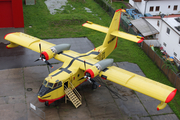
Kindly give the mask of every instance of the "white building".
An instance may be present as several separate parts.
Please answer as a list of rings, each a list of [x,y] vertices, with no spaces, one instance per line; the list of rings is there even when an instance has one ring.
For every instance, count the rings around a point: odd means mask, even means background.
[[[139,12],[140,12],[144,15],[146,13],[150,13],[152,15],[157,15],[162,14],[162,13],[167,15],[170,14],[180,14],[180,0],[129,0],[129,3],[135,8],[139,10]]]
[[[180,65],[180,15],[170,15],[168,16],[164,16],[162,19],[160,16],[146,17],[145,20],[149,23],[158,31],[159,31],[159,34],[156,34],[155,37],[163,48],[167,53],[170,56],[174,57],[176,62]]]

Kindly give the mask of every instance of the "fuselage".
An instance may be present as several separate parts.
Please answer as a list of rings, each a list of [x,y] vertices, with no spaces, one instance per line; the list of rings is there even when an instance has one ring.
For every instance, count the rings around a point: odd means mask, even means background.
[[[84,67],[88,68],[92,66],[95,63],[99,61],[95,59],[92,59],[92,55],[99,54],[99,52],[97,52],[93,51],[87,54],[80,54],[76,52],[68,50],[64,52],[57,56],[64,58],[65,60],[63,65],[58,69],[49,74],[48,77],[46,77],[42,84],[38,93],[38,98],[40,102],[44,102],[48,101],[49,103],[50,104],[55,101],[65,96],[65,92],[64,91],[65,89],[71,87],[72,89],[72,85],[75,87],[79,86],[82,83],[87,80],[84,77],[84,72],[86,72],[82,69],[80,68]],[[91,60],[91,64],[90,62],[87,62]],[[84,61],[86,61],[85,63],[84,65]]]

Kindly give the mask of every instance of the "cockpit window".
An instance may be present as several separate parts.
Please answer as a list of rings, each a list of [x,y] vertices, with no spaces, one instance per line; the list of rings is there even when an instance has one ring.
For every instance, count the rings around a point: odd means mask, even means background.
[[[51,83],[47,81],[45,79],[43,82],[43,85],[52,89],[56,88],[57,87],[61,87],[62,86],[62,82],[60,81],[61,82]]]
[[[47,88],[48,87],[52,88],[53,87],[53,83],[48,82],[50,83],[47,84]]]
[[[45,79],[43,82],[44,87],[45,85],[46,87],[47,82]]]
[[[58,84],[56,82],[54,85],[54,88],[57,87]]]

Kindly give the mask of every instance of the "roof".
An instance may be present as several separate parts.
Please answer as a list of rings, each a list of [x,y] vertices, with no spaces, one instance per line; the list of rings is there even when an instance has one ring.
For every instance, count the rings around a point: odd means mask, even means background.
[[[178,0],[143,0],[146,1],[170,1],[168,2],[175,1],[180,1]]]
[[[149,17],[143,17],[146,19],[161,19],[161,16],[151,16]],[[180,17],[180,14],[173,14],[175,15],[169,15],[163,17],[165,18],[178,17]]]
[[[158,30],[157,30],[148,22],[144,19],[135,19],[137,20],[132,20],[131,22],[139,31],[144,37],[147,36],[153,35],[154,34],[158,34],[159,33]]]
[[[176,27],[180,26],[180,22],[178,22],[174,19],[178,17],[173,17],[175,18],[163,18],[163,21],[170,27],[179,35],[180,35],[180,31],[179,31],[174,27]]]
[[[176,14],[172,15],[164,16],[162,19],[164,23],[165,23],[173,30],[179,35],[180,35],[180,31],[179,31],[174,27],[176,27],[180,26],[180,23],[175,20],[175,18],[179,18],[178,17],[180,18],[180,14]],[[143,17],[146,19],[161,19],[161,17],[159,16],[154,16],[150,17]]]

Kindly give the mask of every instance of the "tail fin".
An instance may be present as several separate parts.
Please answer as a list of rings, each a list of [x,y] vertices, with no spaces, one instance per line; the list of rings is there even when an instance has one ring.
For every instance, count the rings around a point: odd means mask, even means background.
[[[110,43],[111,47],[113,47],[114,50],[117,46],[117,42],[118,38],[115,36],[114,36],[110,34],[114,31],[119,31],[119,27],[120,23],[121,15],[122,10],[120,9],[116,11],[112,20],[108,31],[105,38],[103,43],[103,47],[105,47],[109,46]],[[113,42],[113,46],[112,44]]]
[[[91,22],[87,21],[87,23],[85,23],[81,26],[87,27],[101,32],[107,33],[103,43],[100,47],[105,53],[105,58],[117,47],[117,43],[118,39],[117,37],[123,38],[131,41],[139,43],[143,41],[144,38],[139,36],[132,35],[124,32],[119,31],[119,30],[121,15],[122,12],[126,12],[125,11],[124,9],[118,9],[120,10],[116,10],[116,11],[113,18],[109,28],[98,25]]]

